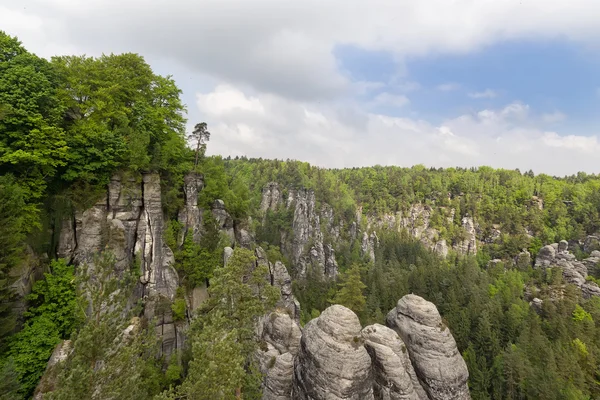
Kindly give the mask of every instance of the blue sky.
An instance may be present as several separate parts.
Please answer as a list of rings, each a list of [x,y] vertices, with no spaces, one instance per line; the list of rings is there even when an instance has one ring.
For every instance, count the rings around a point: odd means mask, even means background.
[[[27,48],[42,56],[134,52],[143,55],[157,73],[174,75],[188,108],[189,126],[205,120],[212,134],[207,152],[215,154],[302,160],[330,168],[383,164],[408,166],[416,164],[438,167],[486,165],[563,175],[582,171],[600,173],[600,0],[588,0],[358,0],[145,0],[142,8],[137,0],[4,0],[0,5],[0,27],[21,39]]]
[[[352,46],[340,46],[334,51],[341,67],[352,79],[387,83],[364,98],[386,91],[398,94],[406,94],[411,102],[403,108],[386,107],[384,111],[400,116],[418,115],[431,121],[440,121],[460,113],[467,113],[484,108],[497,108],[511,101],[520,101],[541,112],[549,114],[560,112],[566,115],[569,121],[557,121],[547,125],[567,126],[580,135],[594,135],[600,124],[600,93],[600,55],[583,45],[565,40],[514,40],[489,46],[469,54],[439,54],[409,58],[398,62],[391,53],[380,51],[365,51]],[[417,83],[420,88],[407,91],[388,83],[399,74],[405,82]],[[473,93],[482,93],[488,90],[493,91],[494,95],[489,97],[473,98]]]

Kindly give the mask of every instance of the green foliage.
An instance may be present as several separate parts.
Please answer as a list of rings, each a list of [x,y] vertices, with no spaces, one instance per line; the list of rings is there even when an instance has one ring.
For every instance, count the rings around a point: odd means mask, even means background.
[[[573,321],[578,322],[593,322],[592,315],[587,312],[578,304],[576,304],[573,313]]]
[[[339,284],[339,289],[335,296],[331,301],[333,303],[342,305],[350,309],[360,316],[364,311],[366,303],[366,299],[363,293],[363,289],[367,287],[361,280],[360,269],[359,265],[354,265],[345,273],[342,279],[342,283]]]
[[[173,303],[171,307],[172,312],[174,321],[181,321],[185,319],[186,315],[186,303],[185,299],[181,298],[176,298]]]
[[[193,322],[191,339],[193,358],[189,364],[188,375],[182,384],[172,394],[166,393],[160,398],[177,398],[184,397],[198,399],[235,399],[238,394],[243,394],[244,398],[258,390],[256,384],[261,378],[252,378],[257,372],[249,363],[258,346],[254,333],[255,324],[259,316],[263,315],[274,306],[279,296],[278,290],[270,285],[264,278],[268,271],[266,266],[255,267],[255,258],[252,252],[238,247],[225,267],[216,269],[209,290],[211,297],[201,306],[198,316]]]
[[[13,280],[10,273],[23,261],[24,240],[28,228],[27,223],[24,193],[11,175],[0,176],[0,343],[4,344],[3,338],[14,331],[16,323],[15,317],[12,313],[12,303],[14,296],[11,286]],[[4,346],[0,344],[0,352],[2,351]]]
[[[63,108],[58,95],[59,82],[53,69],[49,62],[26,51],[16,39],[0,31],[0,104],[3,113],[0,122],[0,165],[4,173],[11,173],[18,178],[29,199],[37,202],[42,196],[49,180],[65,162],[68,150],[65,133],[60,126]]]
[[[57,379],[56,390],[46,394],[44,398],[54,400],[99,399],[117,398],[121,399],[142,400],[150,398],[161,390],[160,384],[162,375],[155,358],[158,347],[157,338],[153,329],[144,330],[138,318],[132,319],[123,311],[137,277],[135,271],[125,271],[122,276],[117,275],[114,266],[114,257],[107,252],[95,258],[92,266],[82,266],[82,273],[79,279],[81,309],[86,310],[85,322],[73,338],[73,351],[64,363]],[[129,335],[125,329],[129,324],[133,325]]]
[[[8,359],[0,364],[0,400],[16,400],[22,398],[21,392],[22,392],[20,383],[19,382],[19,375],[15,368],[14,361],[13,359]]]
[[[76,327],[80,319],[77,301],[74,272],[72,266],[67,265],[63,259],[51,262],[51,273],[45,274],[45,279],[36,282],[28,299],[31,305],[25,315],[27,319],[24,328],[10,339],[8,356],[12,361],[20,383],[21,393],[25,396],[30,396],[46,367],[47,362],[55,346],[63,339],[67,339]]]
[[[223,248],[228,245],[227,238],[223,237],[211,212],[205,212],[203,222],[204,230],[199,243],[195,243],[191,231],[185,236],[182,248],[175,253],[176,264],[175,267],[180,271],[182,279],[189,288],[191,288],[205,284],[207,279],[212,278],[214,269],[223,264]]]

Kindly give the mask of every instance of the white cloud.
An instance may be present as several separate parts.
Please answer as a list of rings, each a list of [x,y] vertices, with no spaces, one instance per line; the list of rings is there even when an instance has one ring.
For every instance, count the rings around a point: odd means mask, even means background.
[[[600,33],[597,17],[600,13],[600,2],[593,0],[554,1],[540,0],[514,1],[431,0],[425,1],[400,0],[392,2],[386,0],[360,1],[356,0],[306,1],[288,0],[183,0],[175,2],[166,0],[4,0],[1,21],[10,20],[2,26],[11,33],[22,35],[28,47],[40,52],[50,48],[76,48],[88,54],[128,51],[140,52],[151,58],[167,58],[217,79],[296,99],[324,99],[342,95],[353,87],[340,71],[333,51],[338,44],[351,45],[369,50],[390,52],[400,63],[407,57],[441,53],[465,53],[500,41],[524,38],[560,38],[597,43]],[[27,17],[23,24],[9,16],[17,12]],[[41,27],[35,28],[35,18],[42,21]],[[32,34],[26,32],[32,27],[39,30]]]
[[[398,118],[380,114],[357,111],[341,112],[336,104],[322,104],[317,106],[268,94],[247,95],[231,86],[225,91],[221,85],[210,93],[198,95],[198,99],[210,99],[215,103],[220,104],[230,98],[245,99],[242,103],[254,101],[262,107],[214,107],[208,101],[198,101],[199,110],[206,119],[213,134],[208,149],[209,153],[285,159],[294,158],[329,167],[345,167],[381,164],[409,166],[420,163],[436,167],[488,165],[512,169],[517,168],[559,175],[571,174],[579,171],[600,172],[597,160],[593,155],[600,153],[600,143],[596,136],[559,135],[553,132],[546,132],[535,127],[535,122],[539,119],[526,104],[512,103],[498,110],[487,109],[476,113],[460,115],[436,125],[418,119]]]
[[[497,93],[494,91],[490,89],[486,89],[485,91],[481,92],[475,92],[469,93],[469,97],[476,99],[481,99],[485,98],[489,99],[497,97]]]
[[[449,82],[447,83],[441,84],[437,86],[437,90],[446,92],[458,90],[461,86],[460,84],[451,82]]]
[[[353,96],[386,90],[375,101],[398,107],[407,106],[407,93],[420,89],[417,83],[409,81],[401,66],[406,58],[444,53],[463,54],[506,40],[558,38],[593,43],[600,41],[600,3],[596,0],[549,1],[445,0],[412,1],[304,0],[179,0],[3,0],[0,9],[0,26],[11,34],[18,35],[27,48],[44,56],[56,54],[92,54],[129,51],[141,53],[152,63],[163,62],[167,74],[173,65],[191,75],[177,80],[186,96],[198,92],[191,115],[208,121],[212,135],[209,152],[224,154],[303,159],[320,165],[335,166],[386,164],[448,166],[453,165],[470,166],[484,164],[509,168],[533,169],[562,175],[580,170],[598,171],[598,164],[590,151],[600,152],[597,138],[544,132],[537,127],[542,122],[559,121],[559,113],[536,115],[526,104],[512,103],[501,109],[486,109],[460,115],[437,124],[417,119],[393,117],[365,112],[364,107],[354,102]],[[348,45],[374,51],[389,52],[398,64],[398,74],[389,82],[352,82],[335,57],[337,45]],[[449,91],[461,88],[457,83],[446,82],[436,89]],[[490,89],[473,95],[479,98],[491,98],[497,94]]]
[[[560,122],[566,120],[567,116],[561,112],[557,111],[550,113],[546,113],[542,115],[542,121],[546,123],[553,123]]]
[[[392,94],[385,92],[379,94],[375,97],[373,101],[374,105],[381,106],[390,106],[400,108],[405,106],[411,102],[406,96],[402,95],[398,95]]]

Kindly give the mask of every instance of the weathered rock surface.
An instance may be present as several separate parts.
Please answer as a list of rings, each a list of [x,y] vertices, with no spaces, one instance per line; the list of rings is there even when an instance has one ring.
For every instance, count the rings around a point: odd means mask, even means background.
[[[375,261],[375,250],[378,245],[379,241],[376,232],[372,232],[368,236],[367,232],[363,232],[361,247],[361,255],[368,255],[369,259],[373,262]]]
[[[295,361],[292,398],[302,400],[333,399],[349,399],[362,400],[373,399],[373,387],[372,382],[371,359],[362,343],[361,332],[361,327],[357,317],[351,310],[339,305],[335,305],[328,308],[317,318],[312,320],[305,326],[298,355]]]
[[[323,218],[324,225],[327,233],[333,238],[339,238],[341,230],[340,226],[334,226],[333,211],[329,205],[322,205],[321,210],[317,210],[314,190],[307,189],[290,190],[285,201],[285,206],[292,214],[292,231],[288,238],[287,232],[282,232],[282,247],[285,253],[289,255],[295,276],[301,279],[306,277],[309,272],[314,272],[325,279],[336,279],[338,267],[333,246],[329,243],[324,243],[324,233],[321,228],[321,218]],[[277,183],[271,182],[263,188],[261,204],[261,210],[265,216],[268,210],[275,210],[284,204],[281,189]]]
[[[600,250],[600,235],[590,235],[588,236],[587,236],[584,242],[584,251],[588,253],[590,253],[595,250]]]
[[[298,324],[285,311],[277,310],[267,316],[263,321],[263,326],[261,335],[262,343],[261,348],[257,353],[261,371],[266,375],[263,384],[263,400],[287,400],[291,399],[292,391],[292,383],[294,363],[294,357],[298,351],[301,335],[301,331]]]
[[[419,379],[430,399],[438,400],[463,399],[470,399],[467,383],[468,373],[466,365],[457,349],[455,340],[449,330],[443,323],[439,313],[433,304],[416,295],[409,294],[399,300],[396,307],[387,315],[387,324],[397,332],[406,345],[412,364]]]
[[[279,184],[275,182],[270,182],[263,188],[262,193],[262,197],[260,207],[260,212],[265,213],[269,210],[274,211],[281,205],[283,200],[281,191],[279,188]]]
[[[362,336],[365,341],[364,345],[372,359],[374,398],[383,400],[428,399],[420,384],[408,357],[406,347],[395,331],[385,326],[377,324],[365,327],[362,331]],[[420,393],[415,390],[415,385]]]
[[[163,241],[164,224],[161,200],[160,180],[158,174],[145,174],[140,178],[114,176],[109,183],[107,194],[88,210],[81,211],[75,210],[74,215],[66,220],[62,227],[57,248],[60,256],[72,261],[77,265],[87,265],[92,269],[95,257],[100,251],[109,250],[115,257],[115,270],[124,272],[136,259],[140,265],[140,287],[136,292],[145,302],[144,314],[150,319],[156,316],[158,320],[157,329],[163,338],[162,353],[168,357],[174,350],[180,348],[182,335],[173,323],[170,307],[157,309],[159,303],[173,300],[178,283],[178,276],[172,265],[174,261],[173,253]]]
[[[229,214],[226,209],[223,200],[218,199],[213,202],[212,208],[212,214],[220,230],[227,235],[230,240],[231,246],[233,246],[235,242],[235,236],[233,219]]]
[[[580,288],[584,297],[589,298],[592,296],[600,296],[600,287],[594,282],[586,280],[588,273],[588,269],[594,266],[596,259],[592,257],[582,261],[578,261],[575,256],[568,251],[568,244],[565,240],[560,242],[542,247],[538,253],[535,263],[535,268],[561,268],[564,280]]]
[[[417,239],[426,247],[434,251],[442,257],[447,257],[450,247],[445,239],[441,238],[439,230],[433,227],[431,223],[432,216],[434,212],[430,206],[419,203],[410,205],[410,209],[392,214],[386,214],[375,217],[368,218],[368,229],[391,229],[399,231],[404,230]],[[477,226],[472,217],[465,216],[462,220],[462,227],[465,231],[466,235],[464,240],[454,244],[451,248],[458,253],[464,255],[476,253],[477,245]],[[444,226],[453,224],[455,210],[440,206],[439,211],[443,213],[443,221]],[[363,248],[365,248],[365,242],[363,236]]]
[[[204,186],[204,181],[202,175],[195,173],[189,173],[184,178],[184,187],[185,203],[183,208],[179,213],[178,219],[182,226],[182,228],[178,243],[181,247],[186,236],[190,231],[194,242],[198,243],[202,235],[203,219],[203,210],[198,207],[198,195]]]

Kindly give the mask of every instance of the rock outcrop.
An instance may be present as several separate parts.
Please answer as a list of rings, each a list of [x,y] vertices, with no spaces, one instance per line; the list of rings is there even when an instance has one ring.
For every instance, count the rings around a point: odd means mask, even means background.
[[[203,221],[203,210],[198,207],[198,194],[203,189],[204,185],[203,177],[199,174],[193,173],[189,173],[184,178],[184,191],[185,203],[183,208],[179,213],[178,220],[182,226],[181,232],[178,241],[178,246],[182,245],[186,235],[191,231],[193,241],[197,243],[200,241],[202,235]]]
[[[583,248],[586,253],[590,253],[595,250],[599,250],[600,252],[600,235],[591,235],[587,236],[584,242]]]
[[[271,181],[263,189],[260,210],[263,215],[263,224],[268,211],[275,211],[284,206],[292,216],[290,235],[282,231],[282,249],[290,258],[295,277],[302,279],[306,277],[309,272],[314,272],[325,279],[336,279],[338,268],[334,248],[331,243],[326,243],[324,237],[326,233],[335,240],[340,237],[341,226],[334,226],[333,209],[324,203],[318,211],[314,191],[309,189],[290,190],[284,203],[282,191],[277,183]],[[325,233],[321,227],[321,220],[326,230]]]
[[[233,219],[227,211],[224,204],[223,200],[218,199],[213,202],[212,208],[212,214],[215,220],[217,225],[221,231],[228,237],[232,246],[235,244],[235,235]]]
[[[300,304],[293,295],[292,290],[292,280],[284,264],[279,261],[272,263],[268,260],[265,251],[260,247],[256,247],[255,252],[257,265],[264,265],[268,267],[269,275],[265,278],[271,285],[279,288],[281,292],[281,296],[276,305],[277,308],[283,310],[289,314],[293,320],[299,323],[300,319]],[[233,250],[227,247],[224,254],[233,254]],[[225,261],[225,265],[230,256],[228,255]]]
[[[283,200],[281,191],[278,183],[274,182],[270,182],[263,188],[262,193],[262,197],[260,207],[260,212],[265,213],[269,210],[274,211],[281,205]]]
[[[373,382],[371,366],[371,359],[362,342],[360,322],[355,314],[350,310],[340,305],[335,305],[328,308],[317,318],[311,321],[305,326],[298,355],[295,361],[292,398],[300,400],[334,399],[363,400],[373,399]]]
[[[406,346],[395,331],[385,326],[376,324],[365,327],[362,331],[362,336],[365,341],[364,345],[372,359],[374,399],[391,400],[409,400],[427,399],[427,396],[419,382],[408,355]]]
[[[418,296],[410,294],[399,300],[396,307],[387,315],[387,324],[397,332],[406,345],[411,361],[419,380],[430,399],[435,400],[466,399],[470,398],[467,384],[468,372],[466,365],[457,348],[455,340],[449,330],[443,323],[440,315],[434,304]]]
[[[174,323],[170,307],[158,307],[163,301],[173,301],[178,283],[178,276],[172,265],[174,261],[173,253],[163,241],[164,225],[161,197],[160,180],[158,174],[145,174],[140,178],[114,176],[108,186],[108,193],[93,206],[86,211],[75,210],[73,215],[63,223],[57,248],[58,256],[73,262],[77,265],[92,268],[97,254],[102,251],[110,251],[115,257],[115,270],[124,271],[136,262],[140,263],[140,284],[135,294],[145,302],[144,314],[150,319],[157,317],[157,329],[162,339],[162,353],[168,358],[171,353],[182,346],[182,332]]]
[[[465,239],[450,246],[445,239],[440,237],[440,229],[432,225],[432,218],[434,211],[429,205],[418,203],[412,205],[407,210],[398,212],[394,214],[386,214],[374,217],[374,216],[368,218],[368,229],[390,229],[400,231],[404,230],[412,236],[417,239],[426,247],[432,250],[443,257],[447,256],[450,248],[462,255],[475,254],[477,250],[477,225],[472,217],[466,216],[461,220],[461,225],[465,232]],[[450,208],[440,207],[436,212],[442,213],[441,222],[443,226],[448,226],[454,224],[454,218],[455,210]]]
[[[271,314],[264,322],[262,349],[259,358],[266,374],[263,399],[292,400],[361,399],[394,400],[406,399],[415,400],[431,400],[470,399],[467,383],[468,375],[466,365],[456,347],[455,341],[447,328],[443,326],[441,318],[434,305],[417,296],[407,295],[402,298],[388,316],[388,323],[393,329],[379,324],[369,325],[362,330],[357,317],[351,310],[339,305],[328,307],[319,317],[312,320],[305,326],[297,353],[293,344],[298,342],[298,333],[293,323],[286,314]],[[289,363],[291,358],[295,358],[293,369]],[[293,378],[285,374],[293,372]]]
[[[263,387],[263,400],[290,400],[292,391],[292,383],[294,363],[294,356],[297,354],[300,343],[301,331],[297,322],[291,319],[286,311],[276,310],[270,314],[264,319],[261,338],[262,338],[261,347],[257,354],[261,371],[265,376]]]
[[[600,296],[600,287],[594,282],[586,280],[588,273],[588,265],[593,265],[595,260],[592,256],[590,260],[578,261],[575,256],[568,251],[568,242],[563,241],[542,247],[537,255],[535,263],[535,268],[558,268],[562,270],[563,277],[566,282],[573,284],[580,288],[584,297],[589,298],[592,296]]]

